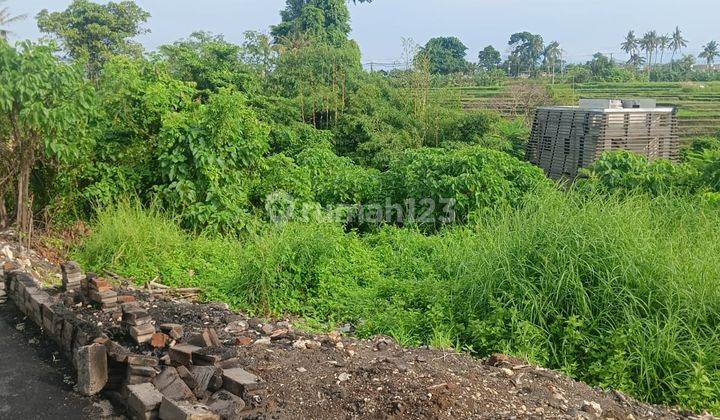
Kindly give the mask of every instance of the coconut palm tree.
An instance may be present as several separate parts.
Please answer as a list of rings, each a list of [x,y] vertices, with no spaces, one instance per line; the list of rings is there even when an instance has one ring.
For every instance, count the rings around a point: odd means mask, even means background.
[[[674,58],[676,53],[680,51],[688,45],[688,40],[684,38],[682,33],[679,27],[677,27],[671,37],[670,47],[672,50],[672,55],[671,62],[674,62]]]
[[[545,67],[551,70],[552,76],[552,82],[554,85],[555,75],[557,65],[562,59],[562,51],[559,42],[553,41],[544,49],[543,54],[543,58]]]
[[[24,19],[27,15],[19,15],[13,16],[11,15],[8,7],[2,7],[0,10],[0,40],[7,41],[8,36],[13,33],[7,29],[7,25],[18,21]],[[0,0],[0,5],[6,1],[4,0]]]
[[[631,56],[635,55],[638,49],[638,39],[636,38],[635,31],[630,30],[626,36],[624,41],[621,45],[621,49],[626,53]]]
[[[647,60],[647,64],[648,72],[650,71],[653,63],[653,54],[658,47],[658,39],[657,32],[653,30],[648,32],[640,39],[639,43],[640,47],[646,54]]]
[[[664,55],[670,46],[670,44],[672,40],[671,36],[667,34],[663,35],[658,38],[658,46],[660,50],[661,55],[660,56],[660,64],[663,64],[664,59]]]
[[[636,69],[638,69],[642,67],[646,63],[646,59],[640,55],[636,53],[634,55],[633,53],[627,63],[629,65]]]
[[[720,52],[718,44],[716,41],[711,41],[703,47],[703,51],[699,54],[699,58],[705,59],[708,66],[708,71],[711,71],[715,58],[720,57]]]

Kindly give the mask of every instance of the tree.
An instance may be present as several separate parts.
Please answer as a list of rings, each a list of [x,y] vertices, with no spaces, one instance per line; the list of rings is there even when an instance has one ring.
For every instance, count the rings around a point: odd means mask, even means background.
[[[195,32],[187,39],[178,41],[171,45],[164,45],[159,48],[160,57],[165,60],[172,75],[182,80],[195,82],[199,90],[208,91],[215,91],[224,87],[233,87],[242,92],[249,92],[255,90],[258,84],[255,74],[242,60],[242,48],[238,45],[229,43],[220,35],[215,35],[205,32]]]
[[[465,59],[467,48],[457,37],[440,37],[430,39],[424,47],[419,50],[418,55],[427,59],[431,73],[438,74],[449,74],[467,71],[468,63]]]
[[[553,84],[555,79],[555,73],[559,64],[561,64],[562,60],[562,51],[559,42],[553,41],[544,49],[543,54],[543,63],[545,67],[552,74],[552,78]]]
[[[83,71],[75,65],[67,65],[53,55],[56,48],[25,43],[17,50],[5,43],[0,43],[0,112],[11,128],[10,146],[15,164],[11,172],[3,177],[17,180],[16,221],[18,230],[29,236],[32,231],[32,198],[30,194],[30,175],[36,163],[40,161],[49,164],[64,162],[79,155],[84,142],[87,138],[88,124],[93,111],[93,91],[83,78]],[[5,192],[0,190],[0,196],[4,198]]]
[[[629,65],[636,69],[639,69],[646,64],[646,58],[636,53],[633,53],[627,63]]]
[[[653,60],[653,55],[658,47],[658,39],[657,32],[653,30],[646,33],[643,37],[639,42],[640,47],[646,54],[647,60],[648,74],[652,68]]]
[[[74,0],[65,11],[49,13],[46,9],[41,11],[37,16],[37,23],[40,30],[61,42],[66,52],[74,59],[87,61],[89,74],[96,76],[105,61],[111,56],[116,54],[139,55],[142,50],[140,45],[131,39],[147,32],[142,26],[150,16],[148,12],[144,11],[132,1],[110,2],[106,4],[99,4],[86,0]]]
[[[24,19],[27,15],[19,15],[13,16],[11,15],[8,7],[0,8],[0,40],[7,41],[8,35],[13,33],[7,29],[7,25],[18,21]],[[0,5],[6,1],[4,0],[0,0]]]
[[[478,57],[479,61],[478,63],[479,67],[489,71],[493,70],[498,68],[502,62],[501,53],[492,46],[488,45],[479,53]]]
[[[669,48],[672,41],[672,39],[670,35],[666,34],[659,37],[658,38],[658,47],[660,50],[661,55],[660,56],[660,64],[663,64],[665,51]]]
[[[677,27],[671,37],[671,40],[669,45],[672,50],[672,57],[671,62],[674,62],[674,58],[676,53],[680,51],[687,46],[687,39],[684,38],[682,33],[679,27]]]
[[[286,8],[280,12],[282,20],[280,24],[271,27],[271,35],[275,38],[275,43],[282,44],[303,35],[318,39],[337,45],[342,45],[347,39],[351,29],[350,24],[350,15],[344,0],[286,0]],[[368,3],[372,0],[353,0],[353,3]]]
[[[243,34],[245,39],[242,45],[241,57],[244,63],[254,68],[264,78],[268,78],[276,63],[278,52],[277,46],[273,45],[269,36],[265,34],[255,31],[247,31]]]
[[[512,49],[508,62],[509,66],[508,71],[517,77],[524,69],[531,73],[535,70],[542,55],[544,50],[544,42],[542,36],[532,34],[529,32],[514,33],[510,39],[508,44]]]
[[[720,56],[720,52],[718,48],[718,43],[715,41],[710,41],[709,43],[703,46],[703,51],[699,54],[699,58],[705,59],[708,67],[708,71],[710,71],[716,57]]]
[[[624,41],[621,45],[622,50],[632,57],[634,55],[636,55],[638,48],[639,44],[634,31],[630,30],[626,36]]]

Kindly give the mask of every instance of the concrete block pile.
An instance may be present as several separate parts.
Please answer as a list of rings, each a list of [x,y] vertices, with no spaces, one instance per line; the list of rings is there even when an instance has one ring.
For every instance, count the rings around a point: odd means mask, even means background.
[[[60,265],[61,269],[62,277],[62,282],[63,290],[68,291],[76,291],[80,290],[82,286],[82,282],[85,278],[85,276],[82,272],[80,266],[76,262],[70,261]]]
[[[152,338],[156,331],[155,327],[152,323],[152,319],[146,310],[134,303],[122,304],[122,320],[130,335],[138,344],[149,342]]]
[[[105,281],[95,276],[88,276],[81,287],[82,276],[79,265],[68,263],[63,265],[63,289],[73,292],[82,287],[85,295],[104,309],[120,307],[122,312],[122,325],[139,349],[139,354],[108,337],[96,324],[84,320],[63,304],[66,296],[62,294],[51,295],[41,289],[33,278],[19,271],[3,272],[0,284],[8,284],[7,294],[24,313],[35,322],[70,356],[77,373],[79,392],[87,396],[102,393],[117,403],[125,406],[131,419],[199,419],[214,420],[252,417],[262,409],[267,399],[266,384],[261,378],[245,370],[237,348],[224,345],[213,328],[205,328],[201,333],[185,335],[181,324],[161,324],[157,331],[149,312],[136,302],[117,303],[117,292]]]

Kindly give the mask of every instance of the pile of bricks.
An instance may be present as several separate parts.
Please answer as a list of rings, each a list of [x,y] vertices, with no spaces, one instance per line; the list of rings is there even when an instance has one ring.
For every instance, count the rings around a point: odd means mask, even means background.
[[[90,300],[100,306],[103,312],[115,312],[119,310],[118,295],[107,280],[89,274],[86,279],[87,288],[86,293]]]
[[[138,344],[149,342],[156,350],[137,354],[110,338],[94,323],[83,320],[65,306],[62,294],[52,296],[42,290],[37,282],[25,273],[0,273],[0,285],[7,279],[9,296],[28,317],[43,328],[65,353],[71,356],[77,373],[79,392],[85,395],[95,395],[102,391],[110,398],[127,407],[131,419],[193,419],[214,420],[243,418],[256,415],[263,409],[268,396],[265,381],[244,369],[239,350],[235,347],[225,346],[214,329],[206,328],[198,334],[184,334],[182,325],[169,323],[160,325],[157,333],[151,315],[137,302],[114,303],[122,309],[123,325]],[[90,275],[82,286],[96,303],[108,304],[106,293],[112,290],[107,282]],[[69,279],[79,272],[79,267],[69,265],[70,270],[63,269],[63,275],[70,273]],[[156,340],[169,349],[161,350],[152,342]],[[74,283],[64,281],[72,291]]]
[[[62,286],[65,291],[76,291],[81,289],[83,280],[85,279],[80,267],[76,262],[70,261],[60,265],[62,274]]]
[[[131,337],[139,344],[147,342],[151,340],[156,331],[155,327],[152,323],[152,319],[146,310],[140,307],[137,303],[133,302],[122,304],[122,310],[123,314],[122,319]]]

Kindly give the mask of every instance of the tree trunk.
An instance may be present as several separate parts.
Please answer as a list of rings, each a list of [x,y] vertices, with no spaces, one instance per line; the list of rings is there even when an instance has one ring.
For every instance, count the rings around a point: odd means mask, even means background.
[[[30,176],[32,168],[32,155],[26,155],[21,158],[18,176],[17,199],[17,203],[16,226],[24,241],[29,242],[32,231],[32,204],[30,196]]]
[[[8,217],[5,198],[5,190],[4,186],[0,188],[0,228],[4,229],[8,227]]]

